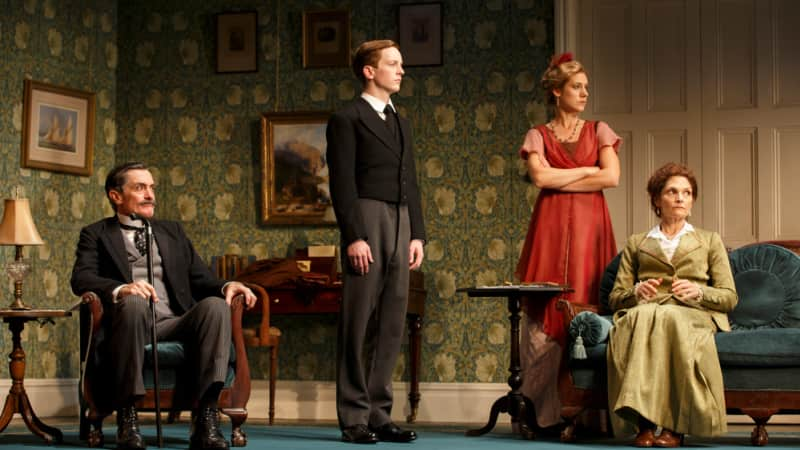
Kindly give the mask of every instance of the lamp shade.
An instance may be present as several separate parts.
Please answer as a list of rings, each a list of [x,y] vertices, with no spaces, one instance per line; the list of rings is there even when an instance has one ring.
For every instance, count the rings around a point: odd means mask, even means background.
[[[0,245],[42,245],[44,243],[35,226],[30,210],[28,199],[5,199],[5,206],[2,221],[0,224]]]

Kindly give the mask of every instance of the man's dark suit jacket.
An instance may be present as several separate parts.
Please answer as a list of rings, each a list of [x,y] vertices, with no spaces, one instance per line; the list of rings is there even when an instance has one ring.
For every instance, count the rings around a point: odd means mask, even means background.
[[[133,282],[130,265],[117,216],[112,216],[85,227],[81,230],[71,282],[73,291],[77,296],[89,291],[95,292],[106,305],[111,303],[113,290],[118,286]],[[193,247],[179,223],[171,221],[152,220],[153,234],[161,256],[164,273],[164,281],[170,297],[170,306],[177,315],[181,315],[189,309],[199,300],[212,296],[221,297],[225,282],[214,276]]]
[[[366,100],[360,98],[334,114],[329,119],[326,133],[328,145],[326,158],[329,166],[331,195],[344,247],[359,239],[369,240],[364,225],[364,218],[357,204],[357,198],[368,198],[392,203],[407,204],[411,229],[411,239],[426,239],[412,145],[411,129],[406,119],[398,116],[402,138],[402,144],[394,137],[388,127]]]

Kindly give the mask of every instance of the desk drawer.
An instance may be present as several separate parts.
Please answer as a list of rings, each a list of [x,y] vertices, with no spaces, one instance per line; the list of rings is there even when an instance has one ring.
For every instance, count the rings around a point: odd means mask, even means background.
[[[309,296],[303,296],[293,289],[270,289],[268,291],[270,298],[270,314],[274,315],[279,314],[315,314],[338,313],[341,301],[341,293],[340,289],[319,291]]]

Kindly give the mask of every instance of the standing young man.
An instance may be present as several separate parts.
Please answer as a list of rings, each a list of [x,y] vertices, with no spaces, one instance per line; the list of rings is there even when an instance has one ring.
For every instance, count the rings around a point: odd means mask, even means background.
[[[409,442],[417,438],[414,432],[401,429],[391,421],[392,395],[392,374],[400,348],[406,312],[410,270],[419,268],[424,256],[423,247],[425,236],[409,121],[397,115],[389,96],[399,91],[403,75],[402,58],[398,45],[390,40],[374,40],[361,44],[354,55],[353,70],[363,87],[361,97],[331,116],[327,126],[328,158],[332,202],[340,230],[343,280],[343,296],[339,324],[337,366],[337,410],[343,442],[374,443],[378,441]]]

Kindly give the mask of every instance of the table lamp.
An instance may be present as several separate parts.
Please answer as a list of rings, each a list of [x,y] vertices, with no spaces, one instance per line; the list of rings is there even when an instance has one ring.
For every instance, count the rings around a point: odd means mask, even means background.
[[[14,245],[16,249],[16,255],[14,260],[7,263],[6,268],[7,273],[14,281],[14,301],[9,305],[9,309],[31,309],[22,302],[22,281],[31,269],[30,263],[22,257],[22,246],[27,245],[40,245],[44,244],[35,226],[30,210],[28,199],[18,199],[5,199],[5,206],[2,221],[0,225],[0,245]]]

